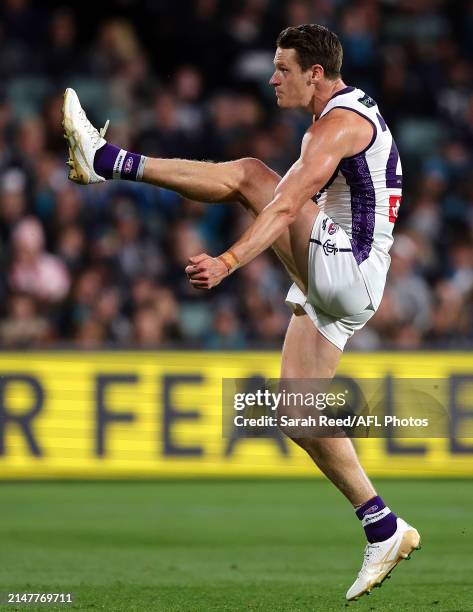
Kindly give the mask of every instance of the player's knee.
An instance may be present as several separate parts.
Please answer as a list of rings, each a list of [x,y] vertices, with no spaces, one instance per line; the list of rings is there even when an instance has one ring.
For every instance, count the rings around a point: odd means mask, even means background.
[[[240,193],[244,196],[252,189],[259,187],[263,182],[269,180],[277,182],[275,178],[275,173],[262,161],[256,158],[249,157],[238,160],[241,170],[239,188]]]

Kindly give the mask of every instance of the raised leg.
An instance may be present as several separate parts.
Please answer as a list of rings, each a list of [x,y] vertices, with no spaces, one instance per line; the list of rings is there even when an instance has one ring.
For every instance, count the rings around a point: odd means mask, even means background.
[[[224,163],[201,162],[176,159],[160,159],[146,158],[139,154],[126,152],[104,140],[107,125],[99,132],[89,121],[74,90],[69,87],[64,94],[63,117],[64,134],[69,146],[69,179],[81,184],[99,183],[112,178],[139,180],[176,191],[189,198],[206,202],[240,201],[255,217],[272,201],[280,177],[259,160],[250,158]],[[307,284],[307,261],[309,236],[319,208],[309,200],[300,212],[297,218],[278,240],[274,248],[293,280],[305,291]]]
[[[258,159],[246,158],[230,162],[218,163],[173,159],[156,159],[150,158],[146,161],[142,181],[176,191],[188,198],[209,203],[235,201],[240,202],[253,216],[257,216],[271,201],[281,177]],[[319,208],[310,200],[304,206],[295,222],[291,226],[278,240],[273,247],[293,280],[305,291],[307,286],[307,251],[311,229]]]

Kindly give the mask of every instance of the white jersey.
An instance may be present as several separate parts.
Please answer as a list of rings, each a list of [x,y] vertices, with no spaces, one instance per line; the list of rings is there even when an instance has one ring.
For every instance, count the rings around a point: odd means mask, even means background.
[[[349,237],[354,257],[359,267],[375,310],[380,303],[390,262],[389,250],[393,241],[392,234],[402,195],[402,173],[398,150],[390,131],[379,112],[376,102],[361,90],[353,87],[346,87],[335,94],[326,105],[320,116],[321,118],[335,108],[347,109],[365,117],[373,126],[373,137],[366,149],[356,155],[342,159],[333,176],[314,198],[320,208],[340,226]]]

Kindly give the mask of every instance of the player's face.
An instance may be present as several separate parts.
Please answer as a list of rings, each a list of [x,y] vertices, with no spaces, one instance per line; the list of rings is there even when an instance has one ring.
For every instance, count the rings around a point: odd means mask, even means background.
[[[311,79],[312,75],[312,69],[305,71],[302,70],[297,59],[297,53],[295,49],[283,49],[278,47],[276,51],[274,61],[275,71],[270,80],[270,84],[274,86],[278,105],[283,108],[307,107],[310,102],[314,92],[314,85]]]

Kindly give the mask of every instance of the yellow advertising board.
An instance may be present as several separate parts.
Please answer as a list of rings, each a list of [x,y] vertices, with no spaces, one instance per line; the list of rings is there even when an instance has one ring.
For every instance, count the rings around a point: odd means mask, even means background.
[[[280,354],[271,352],[127,352],[49,352],[3,353],[0,357],[0,479],[56,478],[233,477],[277,476],[282,477],[320,475],[304,452],[288,439],[223,438],[222,433],[222,378],[278,377]],[[444,438],[426,439],[355,439],[361,461],[371,476],[423,476],[436,477],[473,476],[473,440],[462,436],[462,426],[473,419],[473,405],[468,405],[468,397],[473,397],[473,355],[466,353],[347,353],[343,358],[338,374],[362,378],[407,377],[447,379],[456,413]]]

